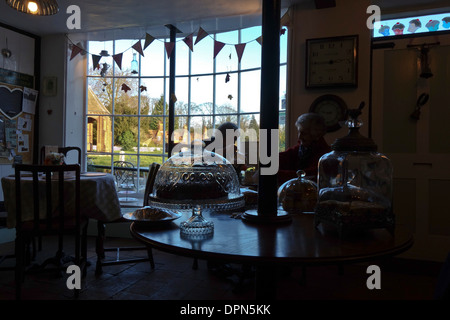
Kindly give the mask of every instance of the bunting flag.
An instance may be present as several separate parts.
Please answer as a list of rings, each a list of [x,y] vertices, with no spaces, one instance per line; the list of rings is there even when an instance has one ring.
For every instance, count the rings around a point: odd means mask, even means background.
[[[258,37],[256,40],[261,46],[262,44],[262,40],[263,42],[262,36]]]
[[[146,34],[144,46],[144,51],[155,39],[154,37],[147,33]]]
[[[73,45],[70,59],[71,60],[83,50],[83,49],[75,45]]]
[[[112,55],[114,61],[115,61],[121,71],[122,63],[122,59],[123,53],[118,53],[120,54]]]
[[[217,54],[220,52],[223,47],[224,47],[225,43],[218,41],[215,40],[214,43],[214,54],[213,58],[216,58]]]
[[[192,53],[193,51],[193,33],[189,35],[184,38],[183,40],[190,49]]]
[[[121,91],[122,90],[126,92],[127,92],[132,89],[124,83],[123,83],[121,87]]]
[[[197,32],[197,37],[195,43],[195,45],[204,38],[209,34],[205,31],[205,30],[200,27],[198,33]]]
[[[142,85],[139,87],[141,92],[146,91],[147,91],[147,87],[143,85]]]
[[[167,58],[170,59],[170,56],[174,48],[175,44],[174,42],[165,42],[165,47],[167,55]]]
[[[135,43],[132,47],[134,49],[142,56],[144,56],[143,50],[142,49],[141,42],[139,39],[139,41]]]
[[[103,57],[99,55],[94,55],[93,53],[92,58],[92,62],[94,67],[93,70],[94,70],[100,67],[99,65],[100,59]]]
[[[235,47],[238,58],[238,61],[240,64],[242,56],[246,45],[246,43],[242,43],[240,44],[236,44]]]

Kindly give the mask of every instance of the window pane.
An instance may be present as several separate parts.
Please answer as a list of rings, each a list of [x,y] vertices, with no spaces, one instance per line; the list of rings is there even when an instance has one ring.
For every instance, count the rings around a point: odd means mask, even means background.
[[[208,131],[208,129],[212,129],[212,123],[213,117],[209,116],[203,116],[201,117],[195,116],[191,118],[190,127],[191,138],[194,140],[201,140],[210,139],[211,137],[211,131],[213,130]]]
[[[163,105],[164,97],[164,82],[163,78],[142,78],[141,81],[141,90],[140,88],[141,94],[141,115],[145,115],[152,114],[155,104]]]
[[[112,94],[111,87],[112,79],[110,78],[104,79],[100,77],[89,77],[87,81],[88,85],[88,99],[87,114],[110,114],[112,109]]]
[[[153,151],[157,150],[160,155],[163,151],[163,145],[164,141],[167,141],[167,137],[164,138],[164,124],[163,117],[141,117],[140,122],[140,139],[141,151],[145,151],[149,148],[152,148],[152,152]]]
[[[287,57],[288,43],[287,45],[288,39],[288,28],[284,28],[285,32],[283,35],[280,35],[280,63],[286,63],[287,61]]]
[[[261,73],[259,69],[254,71],[242,72],[241,75],[241,97],[240,104],[241,112],[260,112],[260,89]]]
[[[238,123],[238,119],[237,115],[227,115],[225,116],[216,116],[215,119],[215,126],[213,127],[217,128],[222,124],[226,122],[231,122],[237,125]]]
[[[93,153],[88,153],[87,158],[87,171],[102,172],[106,172],[110,173],[111,171],[111,155],[101,155]]]
[[[125,115],[138,115],[138,79],[125,78],[127,79],[118,78],[116,87],[120,87],[122,89],[116,90],[117,93],[115,97],[114,104],[114,114]],[[123,90],[123,85],[127,85],[129,87],[134,89],[127,91]]]
[[[286,81],[287,77],[286,72],[286,65],[282,65],[284,66],[280,66],[280,78],[279,82],[280,98],[280,104],[279,109],[285,109],[286,89]]]
[[[88,116],[87,122],[87,141],[86,150],[89,152],[111,152],[112,140],[112,121],[111,117],[107,116]]]
[[[216,62],[216,72],[225,72],[234,71],[238,69],[238,61],[236,51],[234,45],[239,43],[238,31],[232,31],[228,32],[220,33],[216,35],[216,40],[225,44],[224,46],[215,58]]]
[[[213,48],[214,42],[211,36],[207,36],[200,41],[194,45],[194,51],[192,55],[192,65],[191,74],[205,74],[213,72],[213,52],[214,54]],[[194,41],[195,44],[196,37]]]
[[[187,115],[188,113],[188,100],[189,82],[189,78],[187,77],[177,77],[175,81],[176,102],[175,103],[175,114],[182,115]]]
[[[261,27],[252,27],[254,28],[249,28],[242,30],[241,35],[241,43],[247,43],[242,57],[241,64],[241,69],[260,68],[261,66],[261,45],[255,40],[261,36]]]
[[[134,153],[137,151],[137,145],[138,123],[138,118],[134,117],[116,116],[114,119],[114,151],[124,151]]]
[[[157,154],[159,153],[156,151],[148,151],[143,157],[141,154],[140,159],[140,167],[143,168],[149,168],[150,165],[155,162],[161,164],[163,163],[162,156]]]
[[[216,96],[215,100],[216,104],[216,113],[237,113],[238,93],[238,73],[230,73],[232,74],[225,75],[221,74],[216,76]]]
[[[114,64],[114,72],[115,76],[138,76],[138,73],[132,73],[132,60],[135,59],[137,64],[138,69],[135,71],[139,71],[139,53],[131,47],[136,43],[136,40],[115,40],[115,47],[114,54],[122,53],[121,69],[115,61]]]
[[[176,74],[179,75],[188,75],[189,73],[189,53],[190,49],[189,48],[182,39],[183,38],[178,38],[180,39],[177,39],[175,51],[176,57]],[[168,62],[170,61],[169,59]]]
[[[213,76],[200,76],[191,78],[191,114],[212,114],[213,92]]]
[[[90,41],[89,44],[88,52],[92,55],[100,55],[100,51],[107,50],[109,55],[113,55],[113,41],[100,42],[94,41]],[[92,58],[89,54],[88,64],[89,66],[88,71],[89,69],[89,75],[100,75],[100,69],[102,68],[95,68],[98,66],[94,66],[92,65],[93,63]],[[107,57],[102,57],[99,62],[100,67],[102,67],[102,64],[106,62],[109,66],[109,71],[112,72],[112,63],[113,61],[111,56]]]
[[[166,54],[164,44],[161,40],[156,39],[144,50],[144,57],[141,57],[141,76],[164,76],[164,68],[166,60]]]

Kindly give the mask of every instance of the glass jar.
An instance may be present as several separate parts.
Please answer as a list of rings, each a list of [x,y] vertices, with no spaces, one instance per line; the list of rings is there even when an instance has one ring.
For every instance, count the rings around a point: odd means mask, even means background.
[[[296,172],[298,177],[285,182],[278,188],[278,201],[283,210],[289,213],[293,213],[314,212],[318,197],[318,191],[317,184],[309,180],[304,178],[306,174],[302,169]]]
[[[322,156],[319,161],[318,168],[318,203],[315,210],[315,225],[318,226],[321,222],[330,223],[337,227],[341,235],[345,230],[356,230],[376,228],[387,228],[391,230],[394,225],[394,219],[392,203],[393,192],[392,187],[392,178],[393,170],[391,162],[387,157],[377,151],[377,147],[373,140],[363,136],[358,132],[362,124],[357,118],[361,113],[361,109],[365,105],[362,103],[358,109],[349,110],[349,119],[346,123],[349,129],[348,135],[335,141],[332,145],[333,151]]]

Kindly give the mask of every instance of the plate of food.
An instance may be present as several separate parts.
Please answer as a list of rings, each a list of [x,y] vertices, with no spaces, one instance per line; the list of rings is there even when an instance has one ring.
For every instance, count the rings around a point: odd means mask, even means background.
[[[177,219],[183,215],[180,213],[168,210],[155,208],[154,207],[146,206],[147,207],[140,208],[132,212],[126,213],[122,216],[127,220],[136,222],[140,223],[151,224],[156,224],[167,223]]]

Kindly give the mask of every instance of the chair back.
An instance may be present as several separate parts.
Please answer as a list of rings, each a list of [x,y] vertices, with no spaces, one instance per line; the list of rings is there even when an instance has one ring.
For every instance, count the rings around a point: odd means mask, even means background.
[[[114,167],[114,174],[116,182],[118,188],[127,189],[135,189],[136,187],[135,181],[136,169],[133,163],[125,161],[114,161],[113,165]]]
[[[64,230],[71,229],[77,229],[79,233],[81,228],[80,215],[80,164],[66,165],[38,165],[16,164],[15,169],[16,211],[16,232],[20,233],[26,224],[26,231],[30,232],[34,235],[45,234],[62,234]],[[31,205],[26,208],[31,208],[32,212],[28,212],[23,208],[25,203]]]
[[[160,166],[160,164],[156,163],[152,163],[149,168],[149,173],[147,179],[144,196],[143,205],[144,206],[148,206],[149,202],[149,196],[152,191],[157,171],[159,170]]]
[[[48,152],[53,152],[62,153],[67,159],[67,155],[70,151],[74,151],[73,150],[77,152],[77,162],[80,166],[81,164],[81,148],[74,146],[63,147],[53,146],[42,146],[40,152],[40,164],[44,164],[45,157]]]

